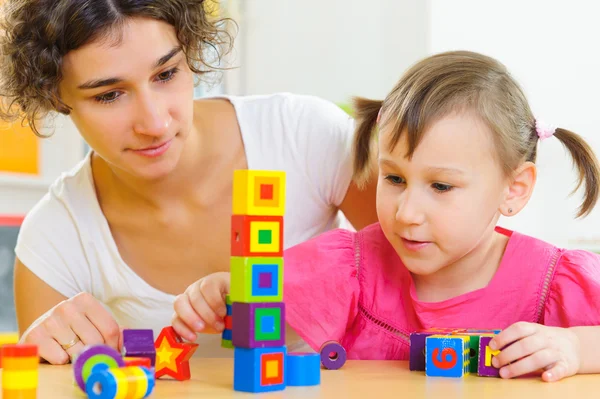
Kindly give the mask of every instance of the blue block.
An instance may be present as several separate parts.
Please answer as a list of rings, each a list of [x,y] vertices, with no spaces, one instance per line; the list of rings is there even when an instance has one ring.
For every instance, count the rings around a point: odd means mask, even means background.
[[[234,349],[234,390],[246,392],[266,392],[284,390],[286,386],[287,356],[287,350],[285,346],[279,347],[253,348],[252,349],[236,347]]]
[[[426,365],[425,370],[427,376],[448,377],[462,377],[469,374],[470,356],[470,338],[467,336],[455,336],[434,335],[426,337],[426,346],[425,350],[426,360]]]
[[[320,384],[321,376],[321,365],[320,354],[316,353],[290,353],[287,355],[286,374],[286,381],[288,386],[312,386]]]
[[[228,304],[226,304],[226,314],[230,316],[232,315],[232,305]]]
[[[231,341],[232,339],[232,330],[224,329],[222,335],[222,339],[229,340]]]

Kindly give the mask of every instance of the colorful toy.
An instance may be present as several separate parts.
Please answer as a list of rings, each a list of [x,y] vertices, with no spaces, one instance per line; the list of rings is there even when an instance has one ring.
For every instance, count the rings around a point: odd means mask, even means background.
[[[232,344],[234,348],[234,390],[249,392],[265,392],[285,389],[287,381],[287,350],[285,346],[285,307],[283,301],[283,260],[285,193],[285,173],[273,171],[245,171],[234,171],[233,204],[231,226],[231,260]]]
[[[232,342],[234,347],[251,348],[283,346],[285,343],[285,306],[283,302],[273,303],[249,303],[233,302],[233,335]]]
[[[449,377],[462,377],[469,374],[470,354],[470,338],[466,336],[440,335],[431,335],[426,338],[426,369],[425,371],[427,376]]]
[[[123,340],[122,355],[125,357],[145,357],[150,359],[152,368],[155,364],[156,352],[154,345],[154,335],[152,329],[125,329],[123,332]]]
[[[145,367],[149,369],[153,368],[152,364],[151,363],[151,359],[147,357],[124,357],[123,359],[125,364],[124,367],[133,367],[131,366]]]
[[[234,390],[248,392],[266,392],[286,389],[286,346],[281,347],[249,348],[234,347]]]
[[[279,257],[231,257],[230,265],[231,279],[231,301],[248,303],[255,302],[283,302],[283,258]]]
[[[91,346],[86,346],[77,356],[73,364],[74,377],[75,381],[81,390],[85,392],[86,388],[86,381],[93,373],[105,370],[105,369],[123,367],[125,363],[120,353],[114,349],[106,345],[95,345]]]
[[[190,379],[189,360],[198,347],[198,344],[185,342],[182,339],[170,325],[162,329],[155,343],[156,354],[155,375],[157,379],[163,376],[169,376],[181,381]]]
[[[107,369],[93,373],[88,379],[86,385],[86,393],[90,399],[114,399],[118,398],[137,399],[145,398],[151,394],[155,385],[155,378],[153,373],[149,368],[132,366],[128,367]]]
[[[14,344],[18,343],[19,339],[19,337],[18,333],[0,333],[0,368],[2,368],[2,353],[1,348],[3,345],[10,344]]]
[[[327,369],[332,370],[336,370],[341,368],[345,363],[347,358],[347,354],[345,350],[342,345],[335,341],[328,341],[323,343],[320,349],[320,357],[322,365]]]
[[[222,335],[222,342],[221,346],[225,348],[229,348],[233,349],[232,338],[232,303],[230,295],[226,295],[226,315],[224,321],[225,326]]]
[[[492,357],[498,355],[500,351],[498,350],[493,350],[489,347],[489,343],[494,336],[489,336],[481,336],[479,342],[479,349],[478,360],[479,358],[477,373],[480,376],[499,377],[499,369],[493,366],[491,362]]]
[[[285,210],[285,172],[278,171],[234,170],[233,187],[234,194],[233,199],[233,215],[284,216]]]
[[[283,233],[284,225],[282,216],[262,216],[240,215],[232,215],[232,222],[231,247],[231,256],[236,257],[279,257],[283,256]]]
[[[320,355],[316,353],[288,353],[286,363],[286,382],[287,386],[311,386],[320,384],[321,376]]]
[[[2,375],[2,390],[4,399],[35,399],[37,395],[39,358],[37,346],[28,344],[5,344],[1,349],[4,361]]]

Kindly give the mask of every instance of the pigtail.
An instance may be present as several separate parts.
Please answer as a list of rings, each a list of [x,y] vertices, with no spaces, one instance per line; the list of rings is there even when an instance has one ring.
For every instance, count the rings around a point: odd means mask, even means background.
[[[353,145],[353,178],[359,187],[363,186],[367,183],[371,170],[371,157],[373,140],[372,139],[380,110],[383,102],[379,100],[373,100],[357,97],[353,98],[353,106],[356,123],[355,133]]]
[[[566,129],[558,128],[553,135],[560,140],[570,153],[574,163],[578,171],[578,184],[572,193],[576,192],[585,181],[585,194],[584,199],[577,212],[577,217],[587,216],[592,210],[597,203],[599,192],[600,170],[597,158],[588,143],[580,136]]]

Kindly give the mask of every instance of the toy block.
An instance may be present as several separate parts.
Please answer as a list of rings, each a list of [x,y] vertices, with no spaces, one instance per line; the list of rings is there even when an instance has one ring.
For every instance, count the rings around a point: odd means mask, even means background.
[[[23,344],[4,344],[1,349],[4,362],[2,374],[2,397],[6,399],[16,398],[23,399],[35,399],[37,395],[39,358],[37,345]]]
[[[120,353],[114,349],[106,345],[98,345],[86,346],[76,357],[73,363],[74,380],[79,388],[85,393],[87,379],[94,373],[111,368],[125,367],[125,363]]]
[[[497,334],[500,330],[471,329],[468,329],[463,331],[457,332],[453,332],[452,335],[470,336],[470,361],[469,372],[474,374],[478,374],[479,360],[479,353],[480,337],[483,335]]]
[[[191,378],[189,366],[189,360],[196,350],[199,344],[194,343],[184,342],[171,326],[162,329],[155,343],[156,353],[155,378],[157,379],[163,376],[169,376],[179,381],[188,380]]]
[[[283,258],[279,257],[231,257],[230,261],[231,283],[231,298],[233,302],[255,303],[256,302],[283,302]]]
[[[231,221],[231,256],[236,257],[283,257],[283,238],[284,224],[283,217],[279,216],[261,216],[233,215]]]
[[[233,215],[255,215],[260,216],[264,215],[279,216],[284,216],[285,206],[285,172],[280,171],[234,170],[233,189]]]
[[[0,333],[0,368],[2,368],[2,354],[1,347],[6,344],[14,344],[18,343],[19,339],[19,337],[18,333]]]
[[[347,354],[345,348],[339,343],[335,341],[327,341],[321,345],[320,351],[320,355],[321,363],[323,367],[329,370],[336,370],[341,368],[345,363],[347,358]]]
[[[310,386],[319,385],[321,380],[321,368],[320,355],[317,353],[287,353],[286,368],[285,372],[286,376],[286,386]]]
[[[466,336],[436,335],[426,336],[426,369],[425,371],[427,376],[447,377],[463,377],[469,374],[470,346],[470,338]]]
[[[276,347],[285,345],[285,305],[283,302],[271,303],[250,303],[232,302],[233,315],[232,342],[234,347],[249,348]]]
[[[145,367],[149,369],[153,368],[152,364],[151,363],[151,359],[147,357],[124,357],[123,359],[125,364],[124,367],[130,367],[134,366],[141,367]]]
[[[499,377],[499,369],[492,365],[492,357],[498,355],[500,352],[500,350],[493,350],[489,347],[489,343],[494,336],[481,336],[479,342],[479,358],[477,374],[480,376]]]
[[[89,399],[114,399],[118,398],[139,399],[145,398],[151,394],[155,385],[155,378],[152,370],[144,367],[132,366],[128,367],[108,369],[93,373],[87,381],[85,390]]]
[[[233,326],[232,317],[232,303],[230,295],[226,295],[226,315],[224,319],[224,323],[225,325],[224,330],[222,333],[222,339],[221,346],[224,348],[233,348],[232,340],[232,330]]]
[[[122,355],[125,357],[145,357],[150,359],[152,368],[155,364],[156,352],[154,345],[154,337],[153,330],[149,329],[125,329],[123,332],[123,340]]]
[[[235,347],[234,349],[234,390],[248,392],[265,392],[283,390],[286,386],[286,359],[287,350],[285,346],[279,347],[257,348],[252,349]]]
[[[446,328],[434,327],[410,333],[410,346],[409,369],[412,371],[425,371],[426,360],[425,355],[426,337],[433,335],[439,335],[452,334],[465,329],[453,328]]]

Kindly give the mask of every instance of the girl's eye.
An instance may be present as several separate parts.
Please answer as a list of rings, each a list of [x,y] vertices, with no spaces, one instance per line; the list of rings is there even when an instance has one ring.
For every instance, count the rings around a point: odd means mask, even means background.
[[[101,103],[106,104],[111,103],[117,100],[120,96],[119,92],[117,91],[111,91],[113,92],[106,93],[101,95],[95,96],[95,100]]]
[[[387,175],[385,178],[386,180],[395,185],[402,184],[404,183],[404,179],[398,176],[392,175]]]
[[[437,192],[441,193],[450,191],[453,187],[449,185],[440,183],[435,183],[431,185]]]

